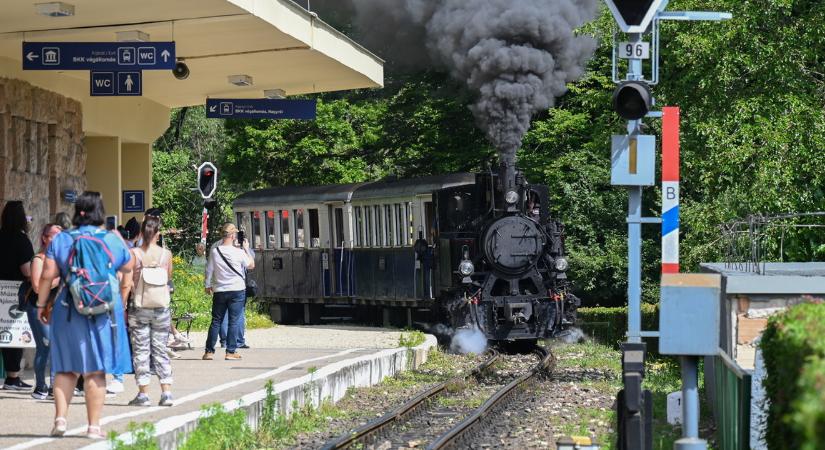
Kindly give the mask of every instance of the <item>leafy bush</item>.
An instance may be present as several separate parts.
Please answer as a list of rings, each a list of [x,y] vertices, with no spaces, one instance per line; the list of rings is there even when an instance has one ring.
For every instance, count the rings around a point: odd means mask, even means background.
[[[192,330],[207,330],[211,322],[212,298],[204,292],[204,273],[199,269],[194,267],[180,256],[175,256],[173,260],[174,269],[173,276],[175,287],[174,299],[178,304],[179,309],[186,309],[194,315]],[[246,329],[265,328],[274,326],[269,317],[255,310],[254,303],[248,303],[246,311]]]
[[[597,342],[616,347],[620,342],[624,342],[627,329],[627,307],[589,307],[578,309],[578,324],[585,333],[594,338]],[[654,304],[642,303],[642,331],[658,330],[658,306]],[[650,347],[649,351],[656,350]]]
[[[800,304],[771,318],[761,341],[767,375],[764,383],[770,403],[766,438],[770,448],[792,448],[802,450],[818,450],[825,441],[825,303]]]

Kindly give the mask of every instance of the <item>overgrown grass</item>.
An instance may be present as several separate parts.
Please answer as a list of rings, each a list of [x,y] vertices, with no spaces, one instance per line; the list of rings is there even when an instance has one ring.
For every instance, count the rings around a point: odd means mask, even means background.
[[[412,348],[416,347],[424,343],[426,339],[425,335],[422,331],[418,330],[413,330],[407,329],[400,334],[399,341],[399,347],[403,347]]]
[[[126,444],[122,441],[118,439],[118,433],[115,431],[110,431],[108,435],[111,450],[158,450],[159,447],[155,438],[154,439],[155,428],[152,423],[140,423],[130,422],[126,430],[134,435],[132,444]]]
[[[194,315],[192,330],[199,331],[206,330],[211,322],[211,316],[212,298],[204,291],[204,273],[177,255],[173,260],[174,267],[173,278],[175,289],[173,300],[178,303],[179,313],[187,311]],[[248,303],[246,310],[246,329],[266,328],[275,326],[268,316],[256,310],[255,303]]]

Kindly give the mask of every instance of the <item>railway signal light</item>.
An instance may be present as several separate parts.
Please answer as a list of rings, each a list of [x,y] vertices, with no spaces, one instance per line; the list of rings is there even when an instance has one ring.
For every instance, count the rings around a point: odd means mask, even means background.
[[[627,120],[639,120],[646,116],[652,107],[653,99],[649,86],[645,82],[639,81],[625,81],[618,85],[613,94],[613,108],[621,117]]]
[[[217,187],[217,168],[210,162],[204,162],[198,169],[198,188],[202,197],[205,199],[211,198],[214,194]]]

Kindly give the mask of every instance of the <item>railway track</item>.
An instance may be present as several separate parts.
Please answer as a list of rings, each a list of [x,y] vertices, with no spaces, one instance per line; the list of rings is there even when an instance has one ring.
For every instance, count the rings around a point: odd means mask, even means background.
[[[514,399],[516,394],[530,382],[552,371],[554,364],[553,354],[546,348],[538,347],[536,353],[540,361],[507,380],[497,379],[485,375],[491,367],[499,363],[507,364],[508,356],[494,352],[481,364],[465,377],[446,381],[428,389],[394,410],[326,444],[321,448],[329,450],[356,448],[363,449],[392,449],[400,447],[414,447],[434,449],[464,448],[484,425],[493,413]],[[468,393],[472,395],[482,394],[487,399],[475,408],[467,398]]]

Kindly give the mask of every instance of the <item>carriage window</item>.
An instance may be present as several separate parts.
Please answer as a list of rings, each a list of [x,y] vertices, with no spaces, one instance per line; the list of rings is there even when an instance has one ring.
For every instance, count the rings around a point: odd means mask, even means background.
[[[289,248],[291,245],[290,237],[289,220],[289,210],[280,210],[279,213],[280,218],[281,238],[281,248]]]
[[[258,249],[262,248],[261,221],[261,213],[257,211],[250,213],[251,224],[250,237],[250,245],[254,248]]]
[[[366,205],[365,210],[365,218],[366,216],[365,225],[365,230],[366,236],[365,241],[365,245],[370,247],[374,245],[373,226],[373,219],[372,208]]]
[[[435,233],[434,212],[434,206],[433,202],[425,202],[424,207],[425,207],[424,228],[426,239],[429,244],[432,245],[434,244],[433,238]]]
[[[376,246],[380,247],[385,246],[384,237],[384,219],[381,208],[378,204],[372,208],[374,209],[376,236]]]
[[[264,222],[265,226],[265,245],[267,249],[272,249],[276,247],[277,236],[275,228],[275,211],[265,211],[265,218]]]
[[[304,209],[296,209],[293,210],[295,225],[295,238],[296,248],[304,248],[306,247],[304,227]]]
[[[412,201],[406,204],[407,207],[406,212],[406,216],[407,244],[411,246],[415,243],[415,230],[413,225],[414,223],[414,210]]]
[[[394,236],[392,230],[392,214],[390,205],[383,205],[384,213],[384,221],[385,219],[384,228],[384,237],[386,246],[394,246]]]
[[[396,241],[397,246],[401,247],[404,245],[403,232],[403,216],[404,216],[402,204],[394,204],[395,227],[395,231]]]
[[[334,216],[335,224],[335,248],[343,248],[344,238],[344,217],[342,208],[335,208],[335,218]]]
[[[356,220],[354,236],[355,236],[355,246],[359,247],[363,246],[363,221],[362,210],[360,206],[355,206],[355,212]]]
[[[309,218],[310,244],[310,248],[318,248],[321,246],[320,237],[319,214],[318,209],[309,209],[308,212]]]

